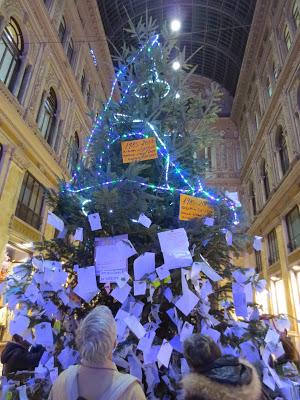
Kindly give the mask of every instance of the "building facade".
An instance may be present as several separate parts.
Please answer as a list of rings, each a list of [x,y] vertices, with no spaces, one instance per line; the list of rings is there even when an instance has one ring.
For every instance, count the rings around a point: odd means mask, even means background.
[[[3,274],[8,262],[19,262],[28,257],[31,242],[40,240],[43,236],[50,237],[55,232],[46,222],[47,210],[44,195],[45,188],[57,189],[57,178],[69,179],[79,158],[93,121],[92,113],[96,113],[109,96],[114,72],[96,0],[77,1],[73,0],[0,0],[0,250],[0,262],[5,257]]]
[[[246,211],[249,223],[248,230],[250,234],[262,237],[262,252],[251,250],[244,265],[255,265],[257,270],[267,281],[269,291],[258,295],[257,299],[263,306],[265,312],[276,315],[281,313],[288,314],[292,324],[290,333],[299,336],[300,304],[300,216],[299,212],[300,198],[300,21],[300,0],[258,0],[256,7],[232,110],[232,119],[239,130],[242,162],[240,192],[243,205]]]

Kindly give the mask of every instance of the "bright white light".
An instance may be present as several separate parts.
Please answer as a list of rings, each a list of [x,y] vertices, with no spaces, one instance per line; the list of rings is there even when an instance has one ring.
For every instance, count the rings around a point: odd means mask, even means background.
[[[178,99],[180,98],[180,94],[178,92],[175,94],[175,98]]]
[[[181,65],[180,65],[179,61],[174,61],[172,65],[172,67],[175,71],[180,69]]]
[[[181,28],[181,21],[177,19],[173,19],[175,20],[172,20],[170,26],[172,31],[174,32],[178,32]]]

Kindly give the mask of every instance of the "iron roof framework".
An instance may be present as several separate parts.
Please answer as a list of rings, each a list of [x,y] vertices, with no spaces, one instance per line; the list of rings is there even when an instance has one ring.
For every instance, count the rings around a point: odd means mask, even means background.
[[[128,27],[128,19],[125,9],[135,23],[144,15],[147,8],[149,14],[161,24],[174,18],[181,18],[182,26],[180,33],[180,46],[185,46],[187,58],[197,50],[201,48],[189,63],[198,66],[196,72],[219,83],[233,95],[235,91],[254,11],[256,0],[98,0],[98,3],[106,34],[110,40],[117,48],[121,48],[123,41],[127,38],[123,28]]]

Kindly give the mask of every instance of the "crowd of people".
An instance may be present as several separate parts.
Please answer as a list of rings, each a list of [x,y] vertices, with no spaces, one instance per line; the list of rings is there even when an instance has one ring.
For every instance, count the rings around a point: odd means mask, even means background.
[[[76,343],[81,356],[80,364],[71,366],[61,373],[53,386],[49,396],[49,400],[142,400],[146,399],[143,389],[137,378],[129,374],[120,373],[113,361],[113,352],[116,345],[116,326],[114,318],[109,308],[105,306],[98,306],[85,317],[80,323],[76,333]],[[183,396],[184,400],[265,400],[271,398],[263,384],[255,367],[245,360],[227,355],[222,355],[220,348],[209,336],[198,334],[193,334],[184,341],[184,356],[190,369],[189,373],[185,375],[182,381]],[[28,372],[36,368],[45,349],[41,346],[32,346],[19,335],[14,335],[1,354],[1,361],[3,365],[3,375],[9,378],[11,374]],[[300,363],[299,354],[285,331],[280,338],[286,354],[277,360],[269,360],[279,365],[284,362],[292,360],[299,369]]]

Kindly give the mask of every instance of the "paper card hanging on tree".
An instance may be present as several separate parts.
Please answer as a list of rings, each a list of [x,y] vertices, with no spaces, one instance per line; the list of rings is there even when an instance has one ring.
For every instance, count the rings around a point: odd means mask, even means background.
[[[74,235],[73,240],[76,241],[83,241],[83,228],[79,227],[81,228],[77,228]]]
[[[192,265],[193,260],[191,254],[189,250],[189,243],[188,238],[186,232],[184,228],[178,228],[180,229],[171,230],[163,232],[158,233],[158,236],[166,267],[171,270],[176,268],[187,267]]]
[[[99,213],[88,214],[88,218],[92,232],[93,231],[102,229],[101,221]]]
[[[149,228],[151,226],[152,222],[150,218],[148,218],[145,214],[141,213],[138,220],[138,223],[141,224],[147,228]]]
[[[184,194],[180,194],[180,208],[179,219],[185,221],[197,218],[201,218],[207,216],[213,215],[213,209],[209,206],[207,201],[205,199],[199,198]]]
[[[242,317],[247,318],[248,314],[246,298],[246,296],[243,288],[240,284],[236,283],[232,283],[232,292],[235,310],[236,315]]]
[[[135,280],[141,280],[145,274],[150,274],[155,271],[155,253],[147,252],[146,252],[134,260],[134,274]]]
[[[155,159],[159,156],[157,154],[156,141],[155,137],[151,137],[151,138],[126,141],[121,142],[123,163],[131,163],[133,162]]]
[[[125,235],[120,235],[103,238],[95,238],[95,257],[96,275],[100,275],[100,283],[113,283],[118,282],[118,279],[126,273],[128,272],[128,265],[127,258],[121,251],[122,247],[117,248],[117,245],[120,241],[128,239],[128,234],[123,234]]]
[[[167,368],[168,368],[169,364],[173,349],[169,342],[165,339],[164,340],[161,346],[157,355],[157,360],[163,365]]]
[[[57,216],[53,213],[49,211],[48,212],[48,217],[47,222],[48,224],[53,226],[54,227],[59,231],[62,232],[64,229],[64,222]]]
[[[93,297],[95,297],[99,291],[97,285],[95,271],[95,267],[93,266],[83,268],[79,268],[77,274],[78,279],[78,283],[74,289],[74,292],[80,297],[87,302],[91,301]]]

